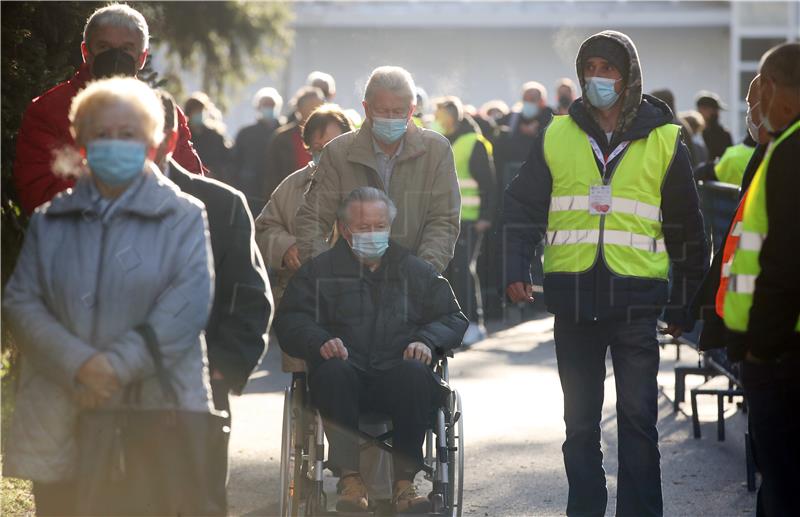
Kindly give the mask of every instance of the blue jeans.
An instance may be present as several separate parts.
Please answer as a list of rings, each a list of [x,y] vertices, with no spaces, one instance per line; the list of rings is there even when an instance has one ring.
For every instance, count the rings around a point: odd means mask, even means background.
[[[617,516],[659,516],[663,514],[657,423],[659,348],[657,343],[655,318],[640,318],[629,321],[576,322],[555,316],[555,340],[559,374],[564,395],[564,418],[566,425],[566,439],[562,447],[569,486],[567,516],[603,516],[607,505],[607,489],[600,442],[604,384],[606,376],[605,360],[607,348],[611,350],[617,392],[618,470]]]

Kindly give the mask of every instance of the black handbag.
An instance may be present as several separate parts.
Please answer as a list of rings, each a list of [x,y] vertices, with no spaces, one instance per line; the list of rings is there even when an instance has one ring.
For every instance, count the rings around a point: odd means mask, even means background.
[[[122,409],[83,411],[78,420],[78,462],[76,476],[76,507],[78,515],[127,516],[191,516],[226,515],[225,486],[218,487],[220,477],[214,475],[213,468],[218,468],[220,454],[226,454],[228,428],[221,417],[214,414],[177,409],[178,398],[162,359],[155,334],[148,325],[136,329],[144,339],[155,366],[155,371],[161,390],[174,409],[143,410],[135,408],[140,384],[127,386],[124,397],[127,407]]]

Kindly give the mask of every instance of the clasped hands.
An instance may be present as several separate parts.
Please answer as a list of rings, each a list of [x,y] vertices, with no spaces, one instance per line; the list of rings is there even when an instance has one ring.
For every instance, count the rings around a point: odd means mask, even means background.
[[[432,361],[432,353],[430,348],[425,344],[421,342],[412,342],[406,348],[403,355],[403,360],[416,360],[422,362],[427,365],[430,365]],[[349,356],[348,351],[340,338],[334,338],[325,342],[320,348],[320,355],[326,360],[334,358],[339,358],[345,361]]]
[[[79,388],[76,392],[75,400],[81,408],[92,409],[100,406],[109,400],[121,387],[120,381],[105,353],[98,353],[93,356],[80,367],[76,375],[76,379],[79,383]]]

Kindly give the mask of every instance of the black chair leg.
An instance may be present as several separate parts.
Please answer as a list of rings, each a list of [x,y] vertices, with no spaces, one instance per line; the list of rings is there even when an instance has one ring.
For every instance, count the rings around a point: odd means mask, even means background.
[[[695,439],[701,438],[701,432],[698,412],[697,403],[697,394],[695,390],[692,390],[690,394],[691,404],[692,410],[692,414],[693,434]]]
[[[725,441],[725,432],[724,409],[724,404],[725,394],[718,394],[717,397],[717,425],[718,441]],[[729,397],[733,397],[729,395]]]

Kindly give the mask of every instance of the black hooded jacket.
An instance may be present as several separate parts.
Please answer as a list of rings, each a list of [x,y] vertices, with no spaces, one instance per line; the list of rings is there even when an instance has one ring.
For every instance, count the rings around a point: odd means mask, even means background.
[[[589,271],[577,274],[557,273],[545,275],[544,286],[548,311],[574,321],[590,321],[659,315],[666,304],[664,320],[689,329],[694,325],[687,306],[702,280],[708,264],[707,244],[688,152],[684,144],[678,141],[674,157],[661,188],[662,229],[672,268],[670,293],[667,281],[619,276],[612,273],[601,258]],[[503,255],[505,276],[502,280],[502,289],[514,282],[531,283],[529,271],[534,247],[545,237],[552,189],[552,176],[544,157],[544,131],[535,140],[528,159],[505,192],[505,203],[499,250]],[[570,108],[569,115],[583,130],[600,144],[604,154],[608,155],[620,142],[645,138],[656,128],[672,122],[673,117],[667,105],[654,97],[641,94],[641,80],[635,49],[630,42],[631,63],[619,124],[610,141],[592,115],[584,99],[577,99]],[[625,152],[608,163],[607,171],[612,172]],[[579,55],[578,75],[583,86]],[[603,166],[596,159],[599,176]],[[631,100],[641,99],[637,104]]]

